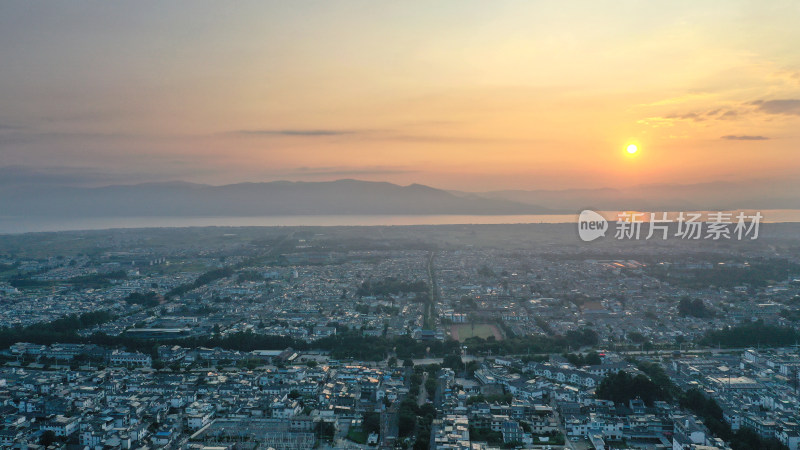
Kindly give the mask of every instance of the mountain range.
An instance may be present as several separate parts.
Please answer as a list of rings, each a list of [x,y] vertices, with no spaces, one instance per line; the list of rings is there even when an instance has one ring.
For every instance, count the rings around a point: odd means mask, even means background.
[[[276,215],[350,215],[391,214],[395,215],[462,214],[468,215],[523,214],[544,214],[552,211],[534,205],[508,200],[464,196],[418,184],[401,186],[389,183],[352,180],[347,179],[328,182],[298,182],[280,181],[261,183],[245,183],[216,186],[179,182],[105,186],[100,187],[8,186],[0,189],[0,215],[11,216],[88,217],[179,216],[253,216]]]
[[[449,191],[418,184],[403,186],[390,183],[345,179],[325,182],[300,182],[282,181],[232,184],[219,186],[181,182],[152,183],[91,187],[50,184],[0,183],[0,217],[119,217],[152,216],[181,217],[300,215],[419,215],[442,214],[486,215],[544,214],[575,213],[583,209],[662,211],[755,209],[800,209],[800,201],[789,186],[769,185],[766,191],[747,183],[710,183],[691,185],[658,185],[640,186],[633,189],[512,190],[482,192]]]
[[[658,184],[642,185],[626,188],[575,189],[559,190],[509,190],[493,191],[474,194],[480,198],[496,199],[535,205],[546,208],[573,212],[588,208],[598,210],[679,211],[707,211],[777,209],[800,209],[800,198],[796,195],[800,186],[797,182],[783,180],[747,180],[739,182],[724,182],[720,181],[691,184]],[[468,196],[472,194],[456,193]]]

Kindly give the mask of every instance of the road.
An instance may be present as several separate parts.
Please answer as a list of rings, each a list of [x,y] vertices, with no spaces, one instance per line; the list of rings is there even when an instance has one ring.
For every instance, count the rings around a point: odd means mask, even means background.
[[[424,314],[424,327],[431,330],[435,328],[435,321],[434,316],[435,310],[434,306],[439,298],[438,287],[435,276],[434,262],[435,252],[431,251],[428,258],[427,269],[429,279],[430,289],[428,302],[426,302]]]
[[[558,424],[559,431],[565,438],[565,448],[572,450],[576,450],[572,442],[567,435],[564,427],[563,422],[557,409],[557,404],[555,399],[551,399],[550,405],[553,409],[553,413],[556,420]]]
[[[417,398],[417,402],[418,406],[421,406],[425,404],[427,400],[427,391],[425,388],[425,383],[427,380],[428,376],[427,372],[424,372],[423,375],[422,381],[420,385],[420,390],[419,394]]]

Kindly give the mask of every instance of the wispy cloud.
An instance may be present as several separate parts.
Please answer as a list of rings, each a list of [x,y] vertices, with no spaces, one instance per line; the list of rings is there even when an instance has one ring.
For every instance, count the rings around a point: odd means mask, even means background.
[[[405,174],[419,172],[417,170],[404,167],[392,166],[367,166],[363,167],[300,167],[281,172],[284,174],[299,176],[361,176],[384,175]]]
[[[800,115],[800,99],[778,99],[776,100],[760,100],[752,102],[751,104],[757,106],[761,112],[772,114]]]
[[[244,136],[282,137],[313,138],[347,136],[359,140],[393,141],[406,142],[454,143],[481,143],[507,141],[509,139],[502,139],[473,136],[443,135],[426,133],[406,132],[402,130],[392,129],[315,129],[248,129],[232,131],[227,133]]]
[[[740,112],[732,109],[726,111],[722,113],[717,116],[718,119],[734,119],[740,116]]]
[[[445,143],[456,143],[471,144],[514,141],[514,139],[493,138],[489,137],[463,136],[424,134],[389,133],[379,135],[375,135],[375,139],[391,141],[410,142]]]
[[[687,120],[696,121],[702,121],[708,119],[708,114],[706,113],[688,112],[690,113],[673,114],[667,115],[666,118],[669,119]]]
[[[726,106],[711,109],[682,112],[676,112],[662,116],[648,117],[644,119],[640,119],[637,123],[643,124],[655,127],[673,126],[676,122],[692,122],[697,123],[711,121],[727,121],[734,120],[749,116],[757,112],[779,114],[777,113],[792,114],[800,114],[800,100],[782,100],[774,102],[783,102],[776,105],[769,102],[759,101]],[[796,105],[791,102],[797,102]]]
[[[360,133],[359,131],[351,130],[316,129],[280,129],[276,130],[272,129],[256,129],[254,130],[239,130],[234,132],[235,134],[246,135],[282,136],[307,137],[320,137],[333,136],[350,135]]]
[[[722,139],[729,140],[753,141],[759,141],[768,140],[769,138],[765,136],[755,135],[727,135],[721,137]]]
[[[677,113],[666,116],[667,119],[680,120],[685,120],[699,122],[709,120],[723,120],[734,119],[746,113],[746,112],[740,109],[728,108],[717,108],[712,110],[702,111],[698,111],[683,113]]]
[[[108,140],[121,139],[142,139],[162,137],[167,137],[167,135],[149,135],[125,132],[102,132],[80,131],[42,131],[25,127],[4,127],[0,124],[0,145],[8,145],[39,141],[70,140],[97,140],[104,139]]]
[[[0,166],[0,187],[7,186],[39,186],[46,185],[69,186],[94,186],[125,182],[149,181],[154,178],[152,173],[136,172],[129,173],[114,171],[109,171],[96,168],[85,167],[47,166],[39,167],[20,165]]]

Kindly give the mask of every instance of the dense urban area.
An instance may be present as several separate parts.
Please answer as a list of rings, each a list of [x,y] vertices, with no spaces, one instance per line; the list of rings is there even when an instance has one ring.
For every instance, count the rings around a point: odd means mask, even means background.
[[[764,224],[758,240],[728,241],[695,240],[579,242],[575,225],[531,224],[385,227],[209,228],[119,230],[3,235],[0,244],[0,448],[98,449],[177,448],[186,449],[426,448],[443,449],[543,448],[558,449],[800,449],[800,225]]]

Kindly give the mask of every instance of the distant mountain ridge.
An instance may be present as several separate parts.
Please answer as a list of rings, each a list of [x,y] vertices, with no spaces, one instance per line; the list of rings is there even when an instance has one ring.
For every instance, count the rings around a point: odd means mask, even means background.
[[[586,208],[603,210],[680,211],[699,210],[780,209],[800,209],[800,198],[796,195],[800,186],[795,182],[764,180],[748,180],[739,182],[730,182],[718,181],[693,184],[659,184],[643,185],[627,188],[576,189],[556,190],[507,190],[493,191],[476,194],[452,191],[457,195],[512,201],[527,204],[535,204],[540,207],[576,212]]]
[[[800,198],[796,194],[796,183],[771,181],[715,182],[686,185],[646,185],[623,189],[507,190],[484,192],[449,191],[419,184],[404,186],[390,183],[349,179],[319,182],[285,181],[239,183],[217,186],[179,181],[120,184],[92,187],[70,184],[68,177],[25,182],[26,176],[5,176],[0,179],[0,217],[38,217],[56,218],[87,217],[195,217],[303,215],[507,215],[534,214],[573,214],[583,209],[661,211],[765,209],[800,209]],[[13,169],[5,168],[0,174],[13,175]]]
[[[130,185],[113,185],[100,187],[38,186],[11,185],[0,188],[0,216],[93,217],[176,216],[257,216],[280,215],[378,215],[382,214],[405,215],[453,214],[474,215],[535,214],[552,213],[549,209],[509,200],[482,198],[467,198],[442,190],[419,184],[404,186],[389,183],[345,179],[329,182],[302,182],[280,181],[260,183],[244,183],[216,186],[181,182],[149,183]]]

